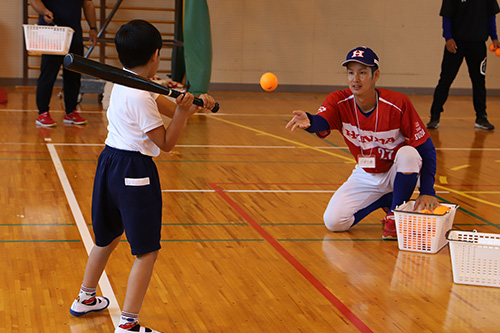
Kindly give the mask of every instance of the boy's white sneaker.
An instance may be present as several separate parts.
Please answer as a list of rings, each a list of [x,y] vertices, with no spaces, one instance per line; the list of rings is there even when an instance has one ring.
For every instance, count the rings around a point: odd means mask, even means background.
[[[119,326],[115,329],[115,333],[128,333],[132,332],[147,333],[163,333],[158,331],[145,327],[142,326],[137,323],[136,323],[132,326],[125,325],[121,325],[122,327]]]
[[[90,312],[96,312],[101,311],[105,309],[109,306],[109,299],[105,297],[96,297],[90,302],[86,301],[83,303],[79,302],[78,299],[75,299],[70,309],[70,313],[74,316],[79,317],[84,315]]]

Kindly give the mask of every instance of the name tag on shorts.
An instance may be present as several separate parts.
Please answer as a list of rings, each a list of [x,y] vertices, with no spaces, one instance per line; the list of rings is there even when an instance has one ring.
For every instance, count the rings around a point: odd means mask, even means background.
[[[150,178],[148,177],[144,177],[146,178],[126,178],[124,179],[126,187],[127,186],[145,186],[150,185]]]
[[[360,156],[362,155],[358,156],[358,165],[363,168],[375,168],[376,166],[376,160],[374,156]]]

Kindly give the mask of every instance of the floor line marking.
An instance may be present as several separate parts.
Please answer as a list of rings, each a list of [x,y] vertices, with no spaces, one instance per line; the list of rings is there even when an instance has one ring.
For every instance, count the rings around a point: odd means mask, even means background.
[[[362,332],[372,332],[372,330],[362,321],[325,286],[311,273],[292,255],[258,223],[244,210],[225,193],[217,184],[209,183],[208,185],[214,189],[219,196],[220,196],[241,216],[276,250],[314,287],[344,316],[357,328]]]
[[[261,134],[280,140],[293,144],[299,147],[306,148],[313,150],[339,158],[344,160],[348,163],[355,163],[355,161],[352,157],[348,157],[327,151],[311,146],[292,140],[279,136],[275,135],[247,126],[220,118],[212,118],[219,121],[224,122],[228,124],[242,128]]]
[[[454,190],[452,189],[441,185],[435,184],[436,189],[437,188],[440,188],[449,192],[457,194],[469,199],[479,202],[489,205],[499,208],[500,208],[500,204],[497,204],[492,202],[477,198],[473,196],[467,194],[461,191]]]
[[[230,145],[176,145],[176,147],[189,148],[220,148],[263,149],[305,149],[303,148],[319,150],[324,153],[325,150],[343,150],[349,147],[337,146],[310,146],[303,144],[299,144],[292,140],[276,137],[278,138],[294,144],[290,146],[274,146]],[[500,151],[500,148],[467,148],[436,148],[436,150],[447,151]],[[104,146],[104,143],[69,143],[59,142],[61,143],[50,142],[55,146]],[[44,145],[44,143],[32,143],[10,142],[1,142],[0,145]],[[273,135],[265,133],[266,135],[271,136]],[[500,160],[495,160],[495,162],[500,162]],[[255,129],[247,128],[255,131]]]
[[[465,165],[457,166],[450,169],[450,170],[455,171],[456,171],[470,167],[471,166],[467,164]]]
[[[335,193],[337,190],[221,190],[221,191],[229,193]],[[215,190],[199,189],[166,189],[161,192],[168,193],[212,193],[216,192]],[[443,194],[451,193],[448,191],[436,191],[436,193]],[[486,193],[499,193],[497,192],[483,192]],[[414,193],[419,193],[418,191],[414,191]],[[467,192],[462,192],[465,193]],[[475,192],[470,192],[473,193]]]
[[[71,186],[58,155],[55,146],[52,144],[47,144],[48,149],[58,176],[62,186],[79,232],[88,255],[92,249],[94,244],[86,223]],[[120,320],[121,312],[118,302],[105,270],[99,281],[99,285],[104,295],[109,298],[110,304],[108,308],[110,316],[114,326],[118,325]]]

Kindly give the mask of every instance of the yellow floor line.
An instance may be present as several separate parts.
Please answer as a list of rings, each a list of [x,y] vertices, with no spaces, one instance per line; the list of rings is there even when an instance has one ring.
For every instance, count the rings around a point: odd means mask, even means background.
[[[449,192],[457,194],[474,201],[480,202],[485,204],[500,208],[500,204],[495,203],[480,199],[467,194],[461,191],[454,190],[440,185],[435,185],[436,188],[438,188],[449,191]]]
[[[456,171],[462,169],[470,167],[470,165],[461,165],[463,166],[458,166],[450,169],[453,171]]]
[[[448,184],[447,177],[445,176],[439,176],[439,182],[442,184]]]
[[[232,125],[252,131],[257,133],[260,135],[264,135],[280,140],[293,144],[302,148],[305,148],[313,150],[339,158],[344,160],[348,163],[356,163],[352,157],[348,157],[337,154],[304,144],[275,135],[250,127],[243,125],[217,117],[212,117],[212,119],[227,123]]]

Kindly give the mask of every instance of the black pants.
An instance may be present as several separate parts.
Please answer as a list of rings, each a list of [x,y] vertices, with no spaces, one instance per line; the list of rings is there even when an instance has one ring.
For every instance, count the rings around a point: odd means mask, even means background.
[[[64,56],[54,55],[42,55],[41,60],[41,71],[37,82],[36,99],[37,106],[40,114],[49,110],[49,106],[52,94],[54,84],[56,80],[61,66],[63,62]],[[64,69],[63,70],[63,84],[65,109],[66,115],[72,112],[76,109],[81,83],[81,74]],[[74,37],[69,52],[74,54],[83,55],[83,45],[82,40]]]
[[[439,119],[441,111],[443,113],[443,107],[448,97],[450,87],[456,76],[465,57],[472,85],[473,93],[473,103],[476,114],[476,118],[486,117],[486,91],[485,82],[486,60],[486,49],[485,42],[462,42],[456,41],[458,49],[455,54],[451,53],[445,48],[441,68],[441,72],[439,81],[437,87],[435,88],[433,102],[431,108],[431,119]]]

